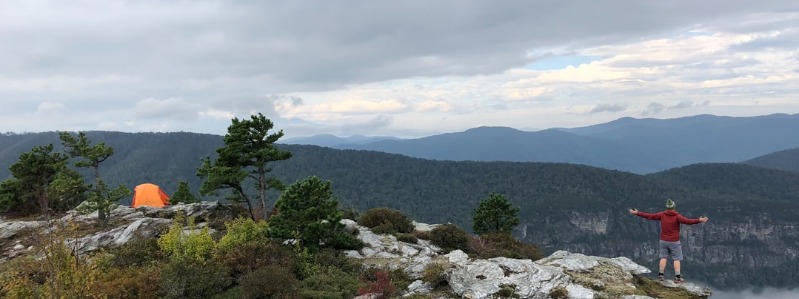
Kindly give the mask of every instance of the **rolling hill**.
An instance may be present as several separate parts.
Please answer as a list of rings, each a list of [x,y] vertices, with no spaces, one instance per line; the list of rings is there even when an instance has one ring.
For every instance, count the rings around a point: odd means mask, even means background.
[[[531,132],[502,127],[480,127],[461,132],[444,134],[415,139],[379,140],[363,140],[359,143],[334,142],[328,143],[313,143],[313,138],[304,140],[305,144],[314,144],[342,149],[373,150],[435,160],[472,161],[558,162],[582,164],[643,174],[655,172],[696,163],[719,162],[738,162],[786,149],[799,147],[799,134],[795,133],[799,125],[799,114],[774,114],[754,117],[732,117],[704,115],[671,119],[646,119],[624,118],[606,123],[586,127],[566,129],[553,129]]]

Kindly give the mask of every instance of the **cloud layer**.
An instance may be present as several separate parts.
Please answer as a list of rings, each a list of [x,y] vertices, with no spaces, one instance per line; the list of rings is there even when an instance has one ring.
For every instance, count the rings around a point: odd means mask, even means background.
[[[524,129],[586,125],[622,117],[672,117],[705,113],[741,115],[799,112],[796,48],[799,44],[799,7],[791,1],[754,2],[750,1],[671,1],[667,2],[609,1],[576,4],[562,1],[506,1],[502,2],[418,1],[349,3],[306,1],[109,1],[5,1],[0,4],[0,65],[0,125],[3,131],[80,130],[102,129],[127,131],[174,130],[223,133],[231,117],[246,117],[253,112],[264,112],[289,134],[319,133],[416,136],[486,125],[505,125]]]

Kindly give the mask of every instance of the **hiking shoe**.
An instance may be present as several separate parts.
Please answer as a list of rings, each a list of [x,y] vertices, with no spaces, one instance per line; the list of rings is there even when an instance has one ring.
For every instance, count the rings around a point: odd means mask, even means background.
[[[663,274],[659,274],[658,276],[658,280],[660,281],[664,281],[665,279],[664,275]]]
[[[685,279],[681,277],[676,277],[674,280],[674,282],[679,284],[680,283],[686,282],[685,281]]]

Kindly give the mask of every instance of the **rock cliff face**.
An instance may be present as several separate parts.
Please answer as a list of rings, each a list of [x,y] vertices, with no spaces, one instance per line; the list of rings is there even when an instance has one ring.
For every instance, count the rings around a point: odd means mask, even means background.
[[[416,244],[401,242],[391,235],[378,235],[350,220],[342,220],[349,229],[359,231],[358,237],[367,245],[359,251],[347,251],[348,256],[363,260],[364,264],[395,269],[402,269],[413,278],[420,279],[426,268],[436,265],[445,269],[444,275],[448,286],[446,291],[434,291],[434,287],[418,279],[406,290],[406,296],[419,293],[428,294],[436,298],[456,297],[478,299],[500,297],[535,298],[655,298],[666,296],[685,298],[708,298],[711,294],[708,288],[689,283],[677,284],[670,281],[656,282],[642,275],[651,271],[625,257],[608,258],[558,251],[547,257],[537,261],[505,258],[473,259],[459,249],[448,253],[422,239]],[[423,227],[417,224],[417,231]]]
[[[794,222],[772,219],[766,213],[755,216],[748,216],[733,220],[728,217],[712,217],[708,223],[682,227],[681,234],[686,263],[684,272],[688,277],[705,281],[719,287],[731,287],[745,278],[741,276],[763,272],[799,262],[799,219]],[[560,215],[541,215],[539,220],[526,219],[517,229],[516,235],[526,242],[535,244],[549,252],[561,249],[584,254],[603,256],[627,256],[651,269],[655,268],[658,250],[659,223],[630,215],[623,210],[615,211],[576,212]]]

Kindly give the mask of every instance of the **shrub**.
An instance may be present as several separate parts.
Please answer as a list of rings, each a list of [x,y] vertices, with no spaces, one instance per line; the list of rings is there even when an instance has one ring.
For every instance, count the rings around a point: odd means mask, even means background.
[[[235,249],[220,251],[217,258],[220,262],[230,268],[233,276],[236,277],[247,274],[261,268],[272,265],[282,267],[293,268],[295,263],[294,254],[291,248],[276,242],[263,243],[259,242],[252,242],[237,246]]]
[[[526,259],[537,260],[543,257],[541,251],[534,245],[523,243],[510,235],[502,233],[496,233],[479,236],[474,236],[470,238],[469,246],[474,257],[484,259],[496,257],[505,257],[519,259]]]
[[[411,233],[419,239],[426,240],[430,240],[430,231],[418,231],[418,230]]]
[[[390,279],[390,274],[384,271],[380,270],[374,273],[374,280],[369,282],[368,283],[367,287],[361,288],[358,291],[358,295],[374,294],[377,295],[377,298],[384,299],[390,298],[394,293],[397,289],[393,284]]]
[[[363,264],[359,261],[345,255],[340,251],[328,249],[324,249],[314,255],[314,262],[321,267],[334,267],[349,273],[359,273],[363,271]]]
[[[399,233],[401,234],[397,234],[397,240],[408,243],[414,244],[418,243],[418,239],[414,234],[406,233]]]
[[[111,249],[109,252],[114,256],[111,262],[113,266],[118,267],[141,266],[158,260],[163,257],[159,248],[158,243],[156,238],[136,238],[119,247]]]
[[[414,225],[410,219],[400,211],[387,208],[377,208],[369,210],[359,217],[358,223],[371,229],[382,226],[379,230],[383,231],[383,233],[411,233],[414,229]]]
[[[134,266],[122,268],[110,268],[107,272],[100,276],[92,288],[92,293],[99,298],[157,298],[160,292],[159,284],[161,275],[161,268],[152,265],[146,266]]]
[[[207,298],[221,292],[231,285],[232,281],[228,268],[221,264],[190,259],[182,260],[171,260],[162,267],[160,284],[164,298]]]
[[[342,214],[342,218],[345,219],[355,220],[359,219],[359,214],[357,210],[356,210],[352,207],[348,207],[346,208],[342,208],[341,210]]]
[[[442,248],[448,251],[459,249],[467,252],[469,240],[468,235],[465,231],[453,224],[444,224],[431,230],[430,235],[430,240],[433,244]]]
[[[263,221],[256,222],[250,218],[241,217],[225,223],[226,233],[219,241],[217,245],[217,250],[227,251],[236,248],[241,245],[253,242],[264,242],[268,241],[267,231],[269,226]]]
[[[293,298],[292,295],[295,294],[298,281],[289,268],[277,266],[266,266],[241,277],[239,280],[242,298],[250,298],[254,299],[263,298]]]
[[[351,272],[346,272],[336,267],[329,266],[321,268],[312,275],[303,280],[300,285],[299,295],[304,298],[352,298],[356,296],[361,283],[357,276]]]
[[[205,261],[211,258],[216,245],[206,226],[197,232],[193,218],[187,219],[182,213],[178,213],[174,219],[169,231],[161,236],[157,242],[159,247],[163,253],[171,259],[176,260],[185,260],[190,259],[198,261]],[[184,231],[183,222],[187,222],[189,231]]]
[[[421,280],[434,288],[437,288],[448,284],[446,275],[446,271],[443,265],[433,262],[427,265],[422,273]]]

